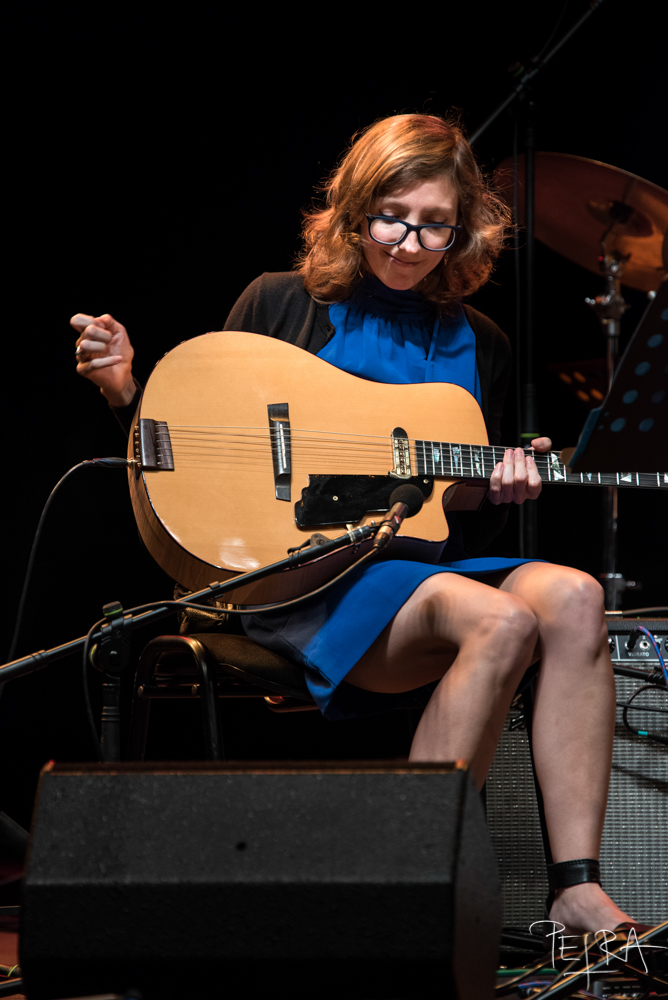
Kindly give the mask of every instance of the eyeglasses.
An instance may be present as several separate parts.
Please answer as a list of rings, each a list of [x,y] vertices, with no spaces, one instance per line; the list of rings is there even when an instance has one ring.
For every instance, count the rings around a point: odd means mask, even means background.
[[[460,225],[438,224],[426,224],[414,225],[393,217],[383,215],[379,216],[367,214],[367,218],[369,225],[369,234],[374,241],[382,245],[393,246],[400,245],[406,238],[411,231],[415,231],[420,246],[424,249],[436,252],[441,252],[448,249],[453,245],[457,233],[464,228]]]

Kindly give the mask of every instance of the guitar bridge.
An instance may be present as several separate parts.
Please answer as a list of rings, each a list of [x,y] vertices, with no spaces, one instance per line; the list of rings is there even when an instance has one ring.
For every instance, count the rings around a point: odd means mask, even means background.
[[[400,427],[396,427],[392,433],[392,444],[394,465],[394,469],[387,474],[391,477],[398,479],[407,480],[411,478],[410,452],[408,435],[404,429]]]
[[[291,497],[291,448],[289,410],[289,403],[271,404],[267,406],[270,431],[271,450],[274,475],[275,495],[276,499],[290,501]]]
[[[137,463],[137,471],[174,471],[174,462],[171,441],[167,422],[150,419],[140,419],[135,427],[134,434],[134,456]]]

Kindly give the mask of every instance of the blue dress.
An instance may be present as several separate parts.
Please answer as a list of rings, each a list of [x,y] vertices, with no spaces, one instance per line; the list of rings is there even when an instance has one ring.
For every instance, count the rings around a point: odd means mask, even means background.
[[[448,572],[477,578],[487,573],[513,568],[529,560],[498,558],[465,558],[461,534],[455,517],[449,515],[450,534],[439,565],[391,559],[370,563],[321,595],[287,613],[276,612],[242,618],[245,631],[256,642],[304,665],[307,686],[326,719],[335,720],[377,713],[400,707],[426,705],[436,683],[397,695],[368,692],[346,683],[345,677],[419,585],[434,574]],[[481,397],[476,360],[476,340],[462,308],[446,320],[439,319],[432,305],[416,292],[391,290],[375,278],[367,278],[353,299],[329,307],[329,316],[336,332],[318,356],[329,363],[356,376],[386,383],[403,384],[435,381],[455,383],[468,390],[480,404]]]

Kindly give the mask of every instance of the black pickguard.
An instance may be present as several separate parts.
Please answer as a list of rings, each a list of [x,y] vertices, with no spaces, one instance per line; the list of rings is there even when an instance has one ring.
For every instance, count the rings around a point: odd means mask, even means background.
[[[302,499],[295,504],[295,517],[297,525],[301,527],[355,523],[362,519],[366,513],[388,511],[390,506],[389,499],[394,489],[406,482],[417,486],[425,497],[431,496],[433,488],[433,479],[428,477],[413,477],[404,480],[388,476],[326,475],[309,475],[309,486],[302,490]]]

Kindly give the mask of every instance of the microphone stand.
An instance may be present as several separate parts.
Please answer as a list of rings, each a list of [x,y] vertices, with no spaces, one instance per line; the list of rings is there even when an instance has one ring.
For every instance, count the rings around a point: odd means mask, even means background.
[[[208,587],[175,601],[170,601],[168,607],[161,607],[159,602],[155,602],[156,607],[131,618],[134,625],[150,624],[174,613],[174,605],[196,603],[219,597],[242,584],[254,583],[276,572],[292,568],[348,545],[356,546],[375,534],[380,525],[364,525],[329,541],[318,535],[307,547],[293,552],[284,559],[245,574],[238,575],[225,582],[215,582]],[[56,660],[77,652],[82,652],[87,637],[83,636],[48,650],[42,650],[0,666],[0,683],[19,678],[39,670]],[[106,638],[105,625],[91,637],[91,641],[98,644]],[[115,611],[105,611],[106,616],[114,617]],[[115,603],[104,607],[111,609],[121,606]],[[259,612],[263,606],[258,606]]]
[[[470,138],[471,145],[477,141],[506,108],[510,107],[515,100],[525,91],[529,83],[538,75],[541,70],[571,37],[578,31],[604,0],[592,0],[587,11],[549,51],[545,56],[539,56],[532,60],[531,68],[525,71],[514,89],[501,103],[473,134]]]
[[[531,97],[531,85],[542,69],[572,36],[578,31],[604,0],[592,0],[587,11],[545,55],[540,54],[533,59],[512,91],[473,134],[470,138],[471,145],[475,144],[498,117],[518,99],[523,99],[525,106],[525,223],[526,239],[525,266],[524,325],[519,327],[516,348],[521,383],[519,424],[521,445],[527,446],[533,438],[539,436],[533,349],[535,286],[535,148],[534,103]],[[520,553],[522,557],[535,557],[537,550],[537,509],[535,504],[527,504],[520,507]]]
[[[197,603],[219,597],[242,584],[254,583],[274,573],[295,568],[302,564],[346,546],[356,546],[375,535],[382,524],[361,526],[333,539],[326,539],[320,535],[312,535],[308,545],[289,554],[286,558],[224,582],[215,582],[208,587],[178,600],[164,603],[154,602],[156,606],[135,616],[131,613],[125,613],[117,601],[104,606],[103,613],[108,621],[90,636],[83,636],[47,650],[38,651],[0,666],[0,684],[35,672],[66,656],[83,652],[86,642],[92,643],[93,665],[103,673],[103,700],[101,734],[102,757],[104,761],[120,761],[120,676],[129,663],[130,633],[134,627],[150,624],[175,613],[175,605]]]

